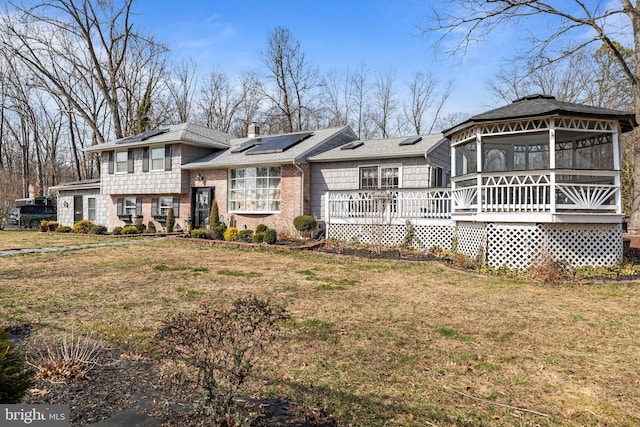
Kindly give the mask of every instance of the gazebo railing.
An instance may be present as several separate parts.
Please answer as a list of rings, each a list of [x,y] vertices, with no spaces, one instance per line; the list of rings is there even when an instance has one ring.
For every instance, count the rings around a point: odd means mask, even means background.
[[[586,213],[619,212],[621,190],[617,180],[618,172],[612,171],[544,170],[540,171],[482,172],[473,177],[465,176],[452,178],[456,186],[452,191],[452,198],[455,212],[468,213],[479,212],[483,213],[502,212],[522,213],[551,212],[573,212]],[[479,178],[482,185],[477,185]]]

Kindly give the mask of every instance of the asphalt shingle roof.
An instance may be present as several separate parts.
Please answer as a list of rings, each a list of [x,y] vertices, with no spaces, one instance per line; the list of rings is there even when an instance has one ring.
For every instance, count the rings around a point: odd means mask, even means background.
[[[157,129],[167,129],[167,131],[136,142],[126,142],[130,137],[126,137],[115,141],[86,148],[85,151],[90,152],[95,152],[114,149],[120,149],[138,146],[147,146],[155,144],[172,143],[181,143],[217,149],[226,149],[229,145],[230,135],[220,131],[191,123],[187,122],[175,125],[161,126]]]
[[[306,161],[305,157],[314,151],[325,142],[336,137],[341,134],[348,136],[347,140],[354,140],[355,136],[348,126],[311,131],[311,135],[307,138],[287,149],[281,152],[257,153],[258,154],[249,153],[250,149],[240,152],[232,152],[240,145],[251,140],[251,138],[238,138],[230,140],[230,149],[223,151],[212,153],[200,159],[191,162],[183,166],[184,169],[202,169],[223,168],[250,165],[279,164],[297,161]],[[264,138],[282,136],[280,135],[263,135]]]
[[[359,141],[363,144],[352,149],[342,149],[338,147],[320,154],[313,156],[309,158],[309,162],[365,160],[370,159],[393,158],[421,157],[441,143],[447,142],[441,133],[435,134],[418,135],[422,139],[413,145],[400,145],[400,143],[409,137],[402,137]]]
[[[510,104],[473,116],[464,122],[444,131],[444,134],[448,136],[452,133],[481,122],[496,121],[541,116],[558,115],[569,115],[610,118],[620,120],[624,131],[630,130],[637,125],[635,118],[632,114],[622,111],[560,101],[551,96],[543,95],[531,95],[519,99]]]

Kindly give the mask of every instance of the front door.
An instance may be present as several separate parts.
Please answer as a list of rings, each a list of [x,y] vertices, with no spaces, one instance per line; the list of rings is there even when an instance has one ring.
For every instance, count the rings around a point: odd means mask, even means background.
[[[79,221],[83,220],[83,196],[74,196],[73,201],[74,220],[74,224]]]
[[[209,216],[213,198],[214,198],[214,189],[209,187],[204,188],[193,188],[193,204],[192,202],[193,210],[192,215],[193,221],[193,228],[204,228],[208,225],[207,221]]]

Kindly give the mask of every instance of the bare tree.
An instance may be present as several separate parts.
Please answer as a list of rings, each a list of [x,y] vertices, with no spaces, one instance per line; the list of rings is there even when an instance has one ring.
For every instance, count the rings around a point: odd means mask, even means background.
[[[130,73],[149,64],[149,60],[165,50],[151,38],[137,33],[130,21],[132,0],[108,0],[97,2],[86,0],[52,0],[48,2],[23,4],[11,3],[12,9],[7,8],[1,18],[0,33],[0,46],[6,54],[26,65],[43,87],[66,98],[69,104],[93,130],[99,143],[105,141],[103,129],[91,114],[83,108],[83,103],[78,100],[76,94],[79,86],[84,85],[91,90],[97,90],[104,101],[111,126],[110,130],[117,139],[125,135],[127,120],[133,117],[135,109],[129,101],[132,97],[131,82],[140,83],[140,79],[132,78]],[[146,80],[137,90],[140,100],[146,86]]]
[[[267,70],[263,77],[267,84],[261,86],[263,95],[271,102],[272,106],[270,115],[274,120],[279,122],[282,131],[287,132],[303,130],[305,114],[314,110],[314,91],[320,84],[317,68],[307,60],[299,41],[293,37],[289,29],[278,26],[267,34],[267,50],[262,53],[262,60]]]
[[[369,72],[363,64],[360,68],[351,75],[350,81],[352,88],[351,92],[355,111],[354,112],[355,117],[354,121],[357,129],[356,133],[359,139],[370,137],[372,133],[370,129],[369,99],[371,90],[371,87],[369,81]]]
[[[389,138],[394,131],[390,128],[390,122],[394,114],[397,107],[397,101],[394,94],[395,70],[390,69],[386,72],[378,76],[373,89],[373,96],[372,101],[373,109],[369,114],[375,125],[379,136],[383,138]]]
[[[167,86],[177,118],[178,122],[182,123],[188,121],[191,116],[191,107],[197,80],[197,73],[195,61],[191,60],[184,60],[173,67],[171,75],[169,76]]]
[[[199,122],[207,126],[224,132],[229,133],[234,125],[240,118],[238,117],[242,112],[249,97],[256,95],[252,88],[252,81],[248,78],[241,78],[238,85],[233,83],[227,74],[223,72],[214,70],[209,73],[207,80],[203,82],[199,99],[197,103],[197,115]],[[246,125],[242,131],[246,134]],[[251,119],[255,118],[251,113]]]
[[[439,83],[430,72],[426,74],[420,71],[413,73],[412,80],[405,84],[409,90],[409,99],[403,103],[403,111],[404,121],[409,123],[411,127],[410,131],[416,134],[420,134],[425,131],[428,133],[432,132],[438,120],[440,112],[452,91],[453,83],[449,82],[446,88],[440,93],[438,92],[439,88]],[[425,121],[427,113],[431,113],[431,120],[425,130]]]
[[[478,0],[459,0],[454,2],[453,14],[435,12],[436,25],[425,31],[438,31],[441,35],[440,41],[454,40],[453,47],[447,51],[464,53],[474,44],[489,37],[497,29],[506,24],[526,25],[537,16],[545,19],[546,25],[538,27],[535,32],[527,31],[531,36],[530,48],[523,50],[517,58],[533,60],[536,67],[542,67],[561,60],[588,48],[605,46],[627,81],[633,94],[635,115],[640,118],[640,1],[633,4],[631,0],[586,3],[580,0],[557,3],[537,0],[496,0],[489,2]],[[630,228],[638,230],[640,226],[640,132],[636,130],[633,139],[634,186]],[[625,35],[633,37],[633,54],[629,57],[618,42]]]

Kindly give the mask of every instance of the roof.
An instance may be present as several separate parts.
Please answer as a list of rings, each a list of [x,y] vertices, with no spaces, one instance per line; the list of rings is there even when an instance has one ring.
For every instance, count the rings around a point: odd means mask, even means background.
[[[306,161],[306,156],[311,155],[320,147],[332,141],[338,141],[342,144],[356,139],[351,129],[347,126],[319,130],[272,135],[262,135],[257,138],[238,138],[230,140],[230,149],[223,151],[212,153],[202,158],[183,165],[183,169],[205,169],[235,167],[270,164],[277,164]],[[277,141],[285,141],[283,145],[277,145],[275,150],[265,148]]]
[[[49,187],[49,190],[60,191],[67,191],[89,189],[100,189],[100,179],[89,179],[87,180],[78,181],[65,183],[55,186]]]
[[[224,132],[191,123],[185,122],[185,123],[174,125],[162,126],[152,131],[119,139],[115,141],[85,148],[84,151],[93,152],[134,147],[139,146],[147,146],[157,144],[178,143],[218,149],[224,149],[228,147],[230,136]]]
[[[623,132],[629,131],[636,127],[637,123],[634,115],[630,113],[622,111],[596,107],[588,105],[565,102],[557,100],[553,96],[536,94],[538,95],[531,95],[518,99],[507,105],[476,115],[461,123],[443,132],[446,136],[471,126],[478,123],[523,118],[556,115],[563,115],[582,116],[586,117],[614,119],[619,121]]]
[[[421,138],[413,144],[403,145],[399,144],[411,138],[406,137],[402,137],[373,140],[366,140],[354,142],[352,149],[344,149],[348,146],[338,147],[333,149],[309,158],[309,162],[338,161],[401,158],[412,157],[423,157],[442,143],[448,142],[441,133],[420,135],[414,138]]]

